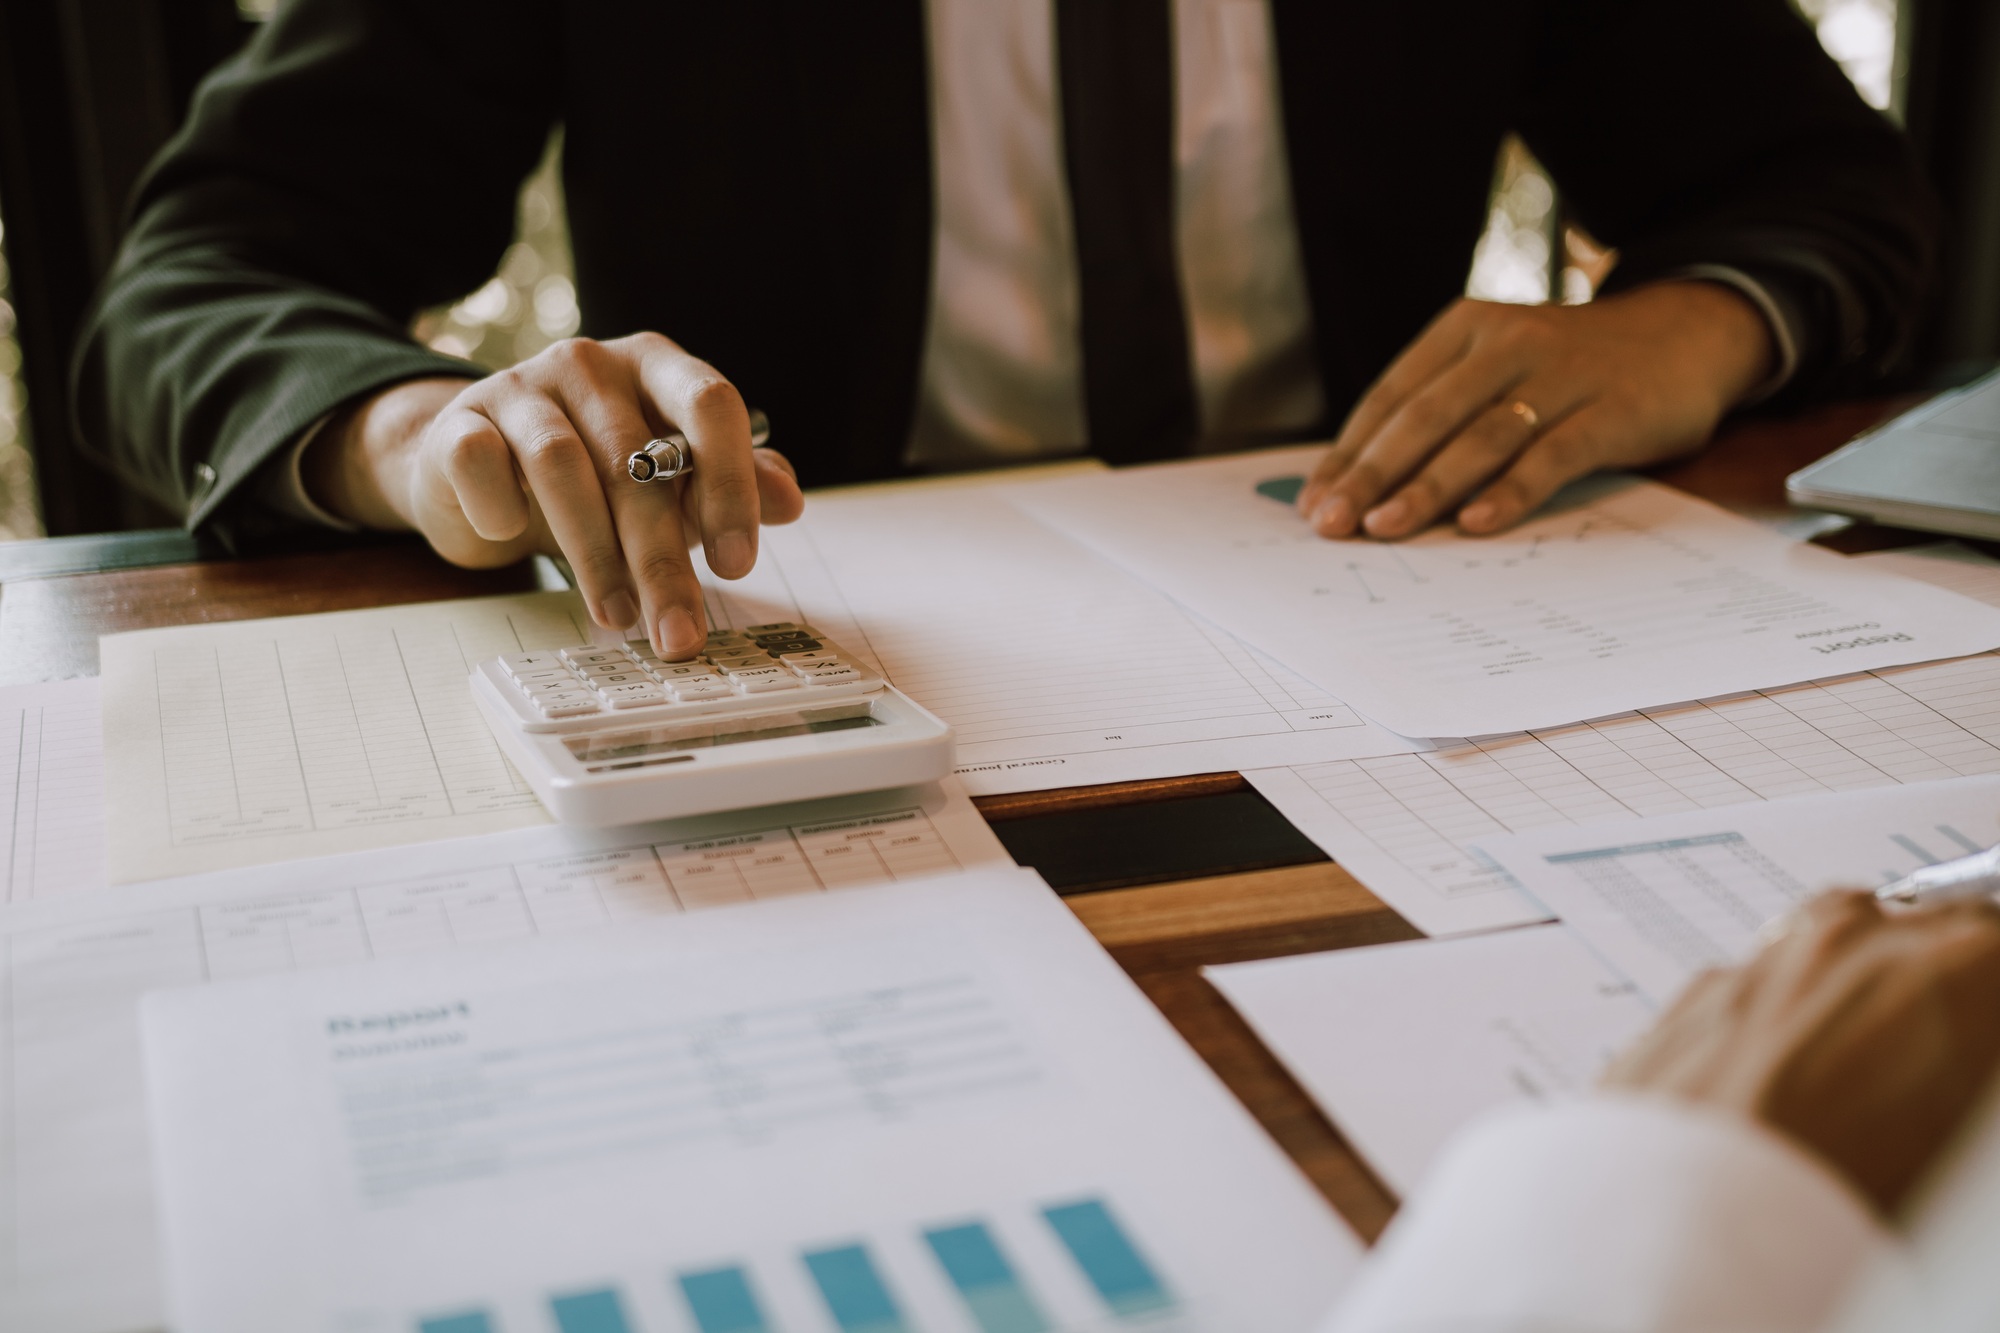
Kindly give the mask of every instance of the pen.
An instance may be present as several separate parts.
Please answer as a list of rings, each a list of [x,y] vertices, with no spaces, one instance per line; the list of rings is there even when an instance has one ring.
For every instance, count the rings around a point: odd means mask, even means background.
[[[694,464],[694,455],[684,434],[676,431],[650,441],[641,449],[629,455],[627,463],[628,473],[635,482],[645,483],[669,481],[692,472]],[[770,429],[768,418],[761,409],[750,409],[749,416],[753,448],[762,447],[769,441]]]
[[[2000,893],[2000,844],[1985,850],[1948,861],[1926,866],[1876,891],[1876,898],[1884,903],[1929,904],[1971,898]]]

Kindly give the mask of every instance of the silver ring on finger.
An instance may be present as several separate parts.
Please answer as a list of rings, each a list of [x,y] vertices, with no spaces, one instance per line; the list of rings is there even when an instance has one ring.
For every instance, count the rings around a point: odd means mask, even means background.
[[[1521,420],[1531,435],[1538,431],[1541,421],[1540,415],[1532,405],[1521,399],[1516,399],[1509,406],[1509,410]]]
[[[689,470],[692,459],[692,451],[685,437],[677,433],[649,441],[641,449],[630,454],[627,460],[628,475],[636,482],[645,483],[671,481]]]

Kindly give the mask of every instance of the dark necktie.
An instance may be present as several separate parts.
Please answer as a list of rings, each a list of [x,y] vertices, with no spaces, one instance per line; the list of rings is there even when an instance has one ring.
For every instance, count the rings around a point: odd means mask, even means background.
[[[1186,455],[1198,432],[1199,421],[1175,249],[1175,75],[1171,0],[1056,0],[1056,37],[1067,172],[1074,215],[1081,300],[1081,342],[1085,414],[1092,453],[1115,463]]]

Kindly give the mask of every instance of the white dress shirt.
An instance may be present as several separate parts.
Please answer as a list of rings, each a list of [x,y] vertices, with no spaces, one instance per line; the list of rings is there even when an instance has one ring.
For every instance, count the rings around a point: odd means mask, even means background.
[[[1084,452],[1088,446],[1082,398],[1077,261],[1065,168],[1052,0],[928,0],[937,239],[919,406],[907,460],[924,467],[968,466]],[[1172,0],[1176,67],[1177,243],[1193,370],[1204,435],[1220,441],[1307,427],[1323,412],[1286,161],[1268,0]]]
[[[1894,1258],[1897,1248],[1866,1202],[1829,1168],[1788,1141],[1744,1119],[1664,1100],[1604,1094],[1554,1108],[1512,1109],[1487,1117],[1460,1134],[1388,1230],[1321,1333],[1807,1333],[1828,1328],[1862,1273]]]

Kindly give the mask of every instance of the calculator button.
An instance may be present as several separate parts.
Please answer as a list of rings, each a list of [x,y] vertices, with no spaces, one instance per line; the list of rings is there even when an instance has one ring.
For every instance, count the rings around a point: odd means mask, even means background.
[[[545,698],[537,701],[538,709],[544,717],[557,718],[599,712],[599,703],[595,698],[581,693]]]
[[[519,674],[514,677],[516,683],[524,688],[542,684],[571,682],[575,680],[574,673],[561,667],[527,673]]]
[[[608,663],[630,663],[633,659],[624,650],[595,647],[582,649],[564,649],[564,656],[573,665],[581,668]]]
[[[758,694],[802,687],[803,682],[788,673],[772,673],[732,677],[732,682],[742,694]]]
[[[716,676],[677,679],[670,687],[672,695],[679,701],[690,702],[723,697],[732,697],[734,692],[726,681]]]
[[[717,673],[717,668],[706,663],[688,663],[664,664],[654,670],[663,681],[671,681],[695,677],[714,677]]]
[[[601,690],[608,687],[630,685],[651,685],[656,683],[651,676],[634,668],[628,670],[612,671],[594,671],[587,674],[591,685]]]
[[[750,626],[743,632],[753,638],[773,634],[797,631],[803,631],[806,627],[793,622],[774,622],[767,624]]]
[[[815,651],[797,654],[785,654],[778,659],[781,664],[795,671],[805,671],[843,665],[848,665],[837,653],[826,651]]]
[[[503,666],[516,677],[552,668],[561,668],[562,662],[556,651],[523,652],[500,658]]]
[[[840,667],[805,673],[802,678],[806,685],[822,686],[842,684],[862,680],[863,673],[851,667]]]
[[[752,635],[753,640],[762,645],[769,646],[784,642],[803,641],[814,637],[806,631],[797,629]]]
[[[633,706],[627,701],[648,702],[659,702],[665,697],[658,684],[642,680],[635,683],[624,683],[599,687],[597,692],[600,698],[615,707]]]
[[[537,698],[566,693],[575,693],[585,689],[575,677],[566,675],[563,679],[532,683],[522,682],[519,687],[531,696]]]
[[[785,668],[766,657],[759,665],[733,666],[723,669],[732,681],[748,677],[758,678],[780,676],[788,674]]]

